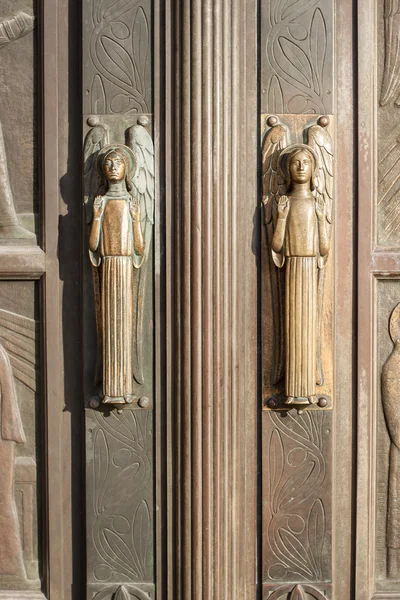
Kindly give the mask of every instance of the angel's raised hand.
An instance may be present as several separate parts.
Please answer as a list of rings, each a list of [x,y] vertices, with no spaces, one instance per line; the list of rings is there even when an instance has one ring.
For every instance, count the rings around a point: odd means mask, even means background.
[[[320,196],[316,201],[315,207],[316,213],[318,220],[322,220],[325,219],[326,215],[326,209],[325,204],[322,198]]]
[[[285,198],[281,198],[278,203],[277,210],[278,208],[278,218],[286,218],[288,214],[289,210],[289,203],[286,197]]]
[[[139,204],[136,203],[131,201],[129,204],[129,208],[132,219],[136,222],[136,221],[140,221],[140,208]]]
[[[101,216],[101,215],[103,211],[103,203],[104,205],[103,197],[101,196],[97,196],[94,201],[93,205],[93,209],[95,218]]]

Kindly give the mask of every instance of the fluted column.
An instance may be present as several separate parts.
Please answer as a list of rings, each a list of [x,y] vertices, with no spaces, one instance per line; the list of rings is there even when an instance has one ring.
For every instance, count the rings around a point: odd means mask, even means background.
[[[166,178],[167,358],[167,441],[171,452],[170,475],[173,479],[169,502],[168,530],[170,555],[168,597],[172,600],[229,600],[255,598],[256,507],[257,385],[257,273],[258,221],[257,169],[258,127],[256,92],[257,56],[256,33],[256,2],[245,0],[172,0],[167,7],[167,45],[172,50],[166,61]]]

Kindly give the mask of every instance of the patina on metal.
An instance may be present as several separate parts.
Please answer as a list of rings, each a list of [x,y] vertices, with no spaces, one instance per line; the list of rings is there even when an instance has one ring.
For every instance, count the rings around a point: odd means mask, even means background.
[[[134,194],[132,181],[138,172],[138,162],[132,150],[125,145],[111,145],[103,147],[98,156],[98,168],[106,183],[106,191],[104,195],[96,197],[93,204],[93,217],[89,240],[89,252],[92,265],[101,272],[94,279],[95,286],[99,288],[96,293],[96,313],[101,319],[98,328],[102,350],[102,401],[106,404],[119,404],[132,403],[134,396],[134,370],[136,365],[132,348],[142,342],[134,338],[139,334],[134,328],[134,310],[140,310],[140,306],[134,302],[134,291],[138,288],[137,271],[142,267],[145,257],[145,244],[141,221],[141,211],[138,197]],[[136,373],[136,377],[140,379],[140,373]]]
[[[270,268],[276,348],[272,378],[275,385],[284,377],[285,405],[317,405],[325,409],[328,403],[318,396],[318,387],[323,384],[324,378],[322,364],[321,332],[323,319],[325,269],[330,247],[332,216],[332,197],[333,160],[331,139],[326,127],[330,120],[325,116],[307,130],[307,144],[297,143],[288,145],[289,132],[286,126],[279,124],[277,117],[273,116],[266,121],[271,127],[265,138],[263,148],[263,199],[270,251],[272,259]],[[274,408],[270,402],[267,407]]]

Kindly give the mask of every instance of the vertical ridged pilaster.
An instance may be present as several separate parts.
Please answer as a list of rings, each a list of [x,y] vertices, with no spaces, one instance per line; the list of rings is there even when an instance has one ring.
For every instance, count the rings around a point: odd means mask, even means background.
[[[169,579],[168,597],[172,600],[254,599],[256,580],[256,538],[257,286],[257,263],[258,223],[253,221],[257,208],[257,166],[258,128],[256,90],[257,59],[255,3],[238,0],[172,0],[168,7],[172,52],[166,75],[169,111],[166,126],[166,179],[174,182],[166,191],[166,229],[167,324],[166,343],[167,355],[167,437],[171,450],[171,474],[174,478],[169,507],[169,532],[174,538],[168,571],[175,575]]]

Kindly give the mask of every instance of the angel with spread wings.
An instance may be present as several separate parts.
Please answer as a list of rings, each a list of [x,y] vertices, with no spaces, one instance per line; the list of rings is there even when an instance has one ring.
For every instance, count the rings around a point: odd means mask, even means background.
[[[273,125],[266,136],[263,148],[263,200],[271,255],[270,268],[274,307],[274,325],[277,344],[273,372],[273,383],[277,385],[285,373],[285,395],[287,404],[313,404],[317,402],[317,386],[323,383],[321,352],[321,339],[323,295],[325,268],[330,246],[332,215],[332,153],[330,136],[326,129],[327,119],[323,116],[317,124],[307,130],[307,144],[300,143],[287,145],[287,128],[270,118],[269,123]]]
[[[142,344],[143,315],[147,260],[151,243],[154,205],[154,156],[152,139],[144,126],[136,125],[127,130],[127,144],[103,144],[108,138],[108,130],[96,122],[94,129],[100,128],[100,131],[89,131],[85,146],[85,157],[94,167],[93,153],[96,153],[97,168],[103,183],[104,193],[93,197],[89,189],[85,190],[87,203],[91,204],[91,226],[89,238],[89,254],[93,266],[98,342],[101,349],[103,404],[121,404],[130,403],[136,398],[134,381],[143,383]],[[91,186],[96,179],[87,168],[85,172]]]

